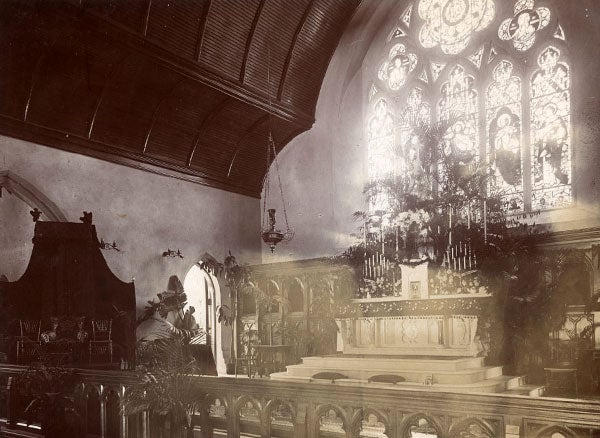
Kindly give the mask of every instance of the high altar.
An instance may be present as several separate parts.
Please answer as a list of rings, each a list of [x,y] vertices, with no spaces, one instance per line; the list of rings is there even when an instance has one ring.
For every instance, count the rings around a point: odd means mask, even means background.
[[[336,320],[339,330],[337,355],[322,357],[304,357],[301,364],[287,366],[286,373],[272,373],[271,380],[312,381],[316,379],[329,379],[332,383],[349,385],[384,384],[407,388],[424,388],[437,391],[470,392],[499,392],[514,390],[532,394],[540,389],[523,387],[521,377],[503,376],[501,366],[484,366],[485,349],[489,346],[484,330],[479,327],[490,303],[491,296],[481,281],[473,253],[460,242],[450,249],[441,266],[424,257],[399,263],[389,263],[384,257],[376,255],[365,261],[364,278],[365,287],[359,289],[351,302]]]
[[[357,317],[341,318],[337,320],[340,331],[341,350],[346,354],[366,354],[415,356],[477,356],[483,349],[476,335],[479,316],[474,310],[478,301],[489,296],[485,288],[481,286],[475,270],[454,271],[456,270],[430,268],[428,260],[420,262],[400,264],[401,277],[393,296],[360,298],[353,301],[362,307],[363,315]],[[456,284],[453,290],[443,287],[449,282]],[[377,307],[384,312],[376,312]]]

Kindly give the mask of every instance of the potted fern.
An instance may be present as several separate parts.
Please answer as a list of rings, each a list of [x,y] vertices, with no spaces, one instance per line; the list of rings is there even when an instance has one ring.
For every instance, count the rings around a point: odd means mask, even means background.
[[[194,414],[200,407],[204,394],[195,377],[196,368],[196,361],[188,351],[185,339],[180,336],[174,336],[170,338],[164,338],[153,341],[152,357],[146,367],[142,368],[137,382],[128,388],[122,402],[122,413],[126,415],[138,414],[145,411],[158,420],[159,426],[164,435],[168,429],[171,438],[193,438]]]
[[[48,438],[83,437],[82,422],[76,408],[74,394],[76,387],[80,382],[80,378],[74,370],[60,367],[48,367],[42,364],[33,366],[15,377],[15,387],[19,398],[28,402],[24,412],[27,424],[39,421],[43,435]]]

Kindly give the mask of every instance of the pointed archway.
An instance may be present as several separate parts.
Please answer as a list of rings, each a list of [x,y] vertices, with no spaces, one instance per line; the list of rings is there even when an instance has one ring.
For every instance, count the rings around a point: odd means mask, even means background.
[[[32,184],[23,178],[8,170],[0,171],[0,188],[3,188],[20,199],[32,208],[36,208],[44,214],[49,221],[66,222],[67,220],[64,214],[45,194]]]
[[[204,269],[197,263],[190,268],[186,274],[184,280],[183,285],[187,298],[188,306],[194,307],[196,323],[207,333],[206,340],[206,344],[210,345],[216,365],[218,375],[226,374],[226,365],[223,352],[222,328],[220,323],[217,320],[217,309],[221,304],[221,293],[218,280],[215,275]]]

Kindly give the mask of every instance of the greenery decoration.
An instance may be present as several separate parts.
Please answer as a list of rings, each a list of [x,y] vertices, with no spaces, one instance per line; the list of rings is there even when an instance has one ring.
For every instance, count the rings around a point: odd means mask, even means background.
[[[74,395],[75,389],[81,382],[80,377],[75,370],[58,367],[49,367],[42,364],[37,364],[15,376],[14,387],[22,399],[29,401],[24,412],[28,424],[40,421],[41,429],[46,438],[83,437],[82,421],[77,412]]]
[[[204,393],[195,376],[195,371],[197,367],[196,361],[189,353],[185,339],[180,336],[174,336],[170,338],[160,339],[153,342],[154,350],[153,360],[146,366],[139,370],[137,382],[128,387],[122,400],[122,414],[131,415],[146,411],[160,419],[161,428],[165,429],[168,425],[171,431],[183,430],[188,438],[193,438],[193,414],[200,409]]]

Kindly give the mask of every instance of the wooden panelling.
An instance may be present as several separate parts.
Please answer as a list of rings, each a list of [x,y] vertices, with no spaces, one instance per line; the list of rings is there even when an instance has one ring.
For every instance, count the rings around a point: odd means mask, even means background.
[[[304,13],[305,9],[310,2],[309,0],[297,0],[294,8],[290,9],[287,0],[273,0],[266,3],[257,26],[255,33],[248,51],[248,59],[245,74],[244,82],[260,90],[266,90],[267,84],[267,67],[269,67],[270,85],[271,83],[270,96],[276,100],[284,66],[288,53],[291,49],[296,29]],[[273,29],[272,23],[278,21],[280,29],[276,34]]]
[[[236,0],[212,0],[205,28],[200,55],[200,62],[207,67],[223,74],[231,79],[237,80],[240,74],[246,48],[246,42],[251,30],[255,15],[260,4],[260,0],[244,0],[243,12],[235,5],[240,3]]]
[[[166,69],[132,56],[127,59],[120,68],[119,72],[109,84],[104,98],[99,108],[91,139],[119,147],[132,152],[141,152],[145,141],[147,130],[152,123],[154,112],[162,99],[168,94],[180,78]]]
[[[202,121],[210,114],[223,98],[218,92],[211,90],[200,91],[190,80],[178,84],[170,94],[161,102],[156,114],[154,123],[149,131],[147,146],[145,153],[154,157],[172,160],[177,163],[186,163],[194,145]]]
[[[105,16],[134,31],[141,33],[147,10],[148,4],[150,0],[84,0],[83,3],[84,8],[94,11]]]
[[[152,0],[148,16],[147,37],[154,42],[166,48],[176,54],[185,58],[194,59],[196,51],[196,47],[200,33],[206,2],[198,0],[192,1]]]
[[[295,107],[299,107],[310,113],[314,112],[314,108],[322,80],[331,55],[341,35],[341,29],[345,28],[353,8],[348,8],[348,3],[354,3],[354,0],[318,0],[311,9],[299,34],[290,59],[286,76],[283,78],[284,82],[281,97],[282,102],[288,103]],[[315,45],[321,47],[321,53],[312,49]],[[321,56],[327,52],[329,56]]]
[[[108,45],[96,45],[87,39],[87,35],[78,33],[56,43],[50,48],[48,53],[40,57],[31,90],[27,120],[42,126],[47,126],[80,135],[86,135],[98,101],[111,71],[120,62],[122,54]]]

